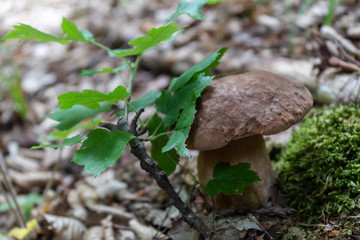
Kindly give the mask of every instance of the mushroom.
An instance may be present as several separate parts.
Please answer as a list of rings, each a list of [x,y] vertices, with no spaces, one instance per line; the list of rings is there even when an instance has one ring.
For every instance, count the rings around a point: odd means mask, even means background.
[[[221,194],[215,197],[215,209],[253,209],[266,204],[269,199],[274,180],[274,175],[271,164],[262,135],[271,135],[285,130],[302,119],[312,106],[313,102],[311,94],[303,85],[288,78],[265,71],[254,71],[241,74],[230,74],[213,80],[203,93],[198,103],[196,116],[187,140],[188,148],[200,150],[198,158],[198,171],[200,182],[205,183],[212,178],[213,169],[218,162],[227,162],[233,165],[243,162],[251,163],[251,169],[257,173],[261,180],[245,188],[242,196],[236,194],[228,196]]]

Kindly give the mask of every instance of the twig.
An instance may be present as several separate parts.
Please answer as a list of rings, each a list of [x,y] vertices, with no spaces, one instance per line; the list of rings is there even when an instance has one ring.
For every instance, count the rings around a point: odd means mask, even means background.
[[[270,234],[261,224],[256,218],[254,215],[250,214],[248,216],[250,220],[251,220],[260,227],[265,234],[268,235],[269,239],[272,240],[273,238]]]
[[[144,144],[135,136],[129,143],[131,149],[131,153],[139,159],[142,169],[149,173],[150,176],[154,178],[160,188],[161,188],[166,192],[170,199],[170,203],[178,209],[181,213],[184,219],[189,225],[195,229],[207,240],[210,236],[210,231],[208,228],[196,214],[186,205],[175,191],[168,178],[164,171],[161,170],[154,161],[147,153]],[[130,132],[130,127],[127,122],[124,118],[120,118],[116,125],[108,123],[101,123],[100,126],[106,128],[110,130],[116,130],[114,129]]]
[[[20,227],[22,225],[21,222],[21,218],[19,213],[17,212],[12,203],[12,200],[9,199],[9,197],[8,193],[5,188],[4,183],[3,185],[1,181],[0,184],[0,191],[3,195],[7,204],[8,204],[10,212],[13,214],[16,220]],[[3,177],[4,179],[4,176]]]
[[[26,221],[22,211],[21,210],[20,206],[18,205],[16,192],[14,191],[14,187],[11,182],[12,181],[8,181],[5,168],[5,164],[3,156],[1,150],[0,153],[0,172],[2,176],[3,180],[3,182],[8,191],[9,194],[15,206],[14,213],[15,211],[15,216],[18,222],[18,223],[21,227],[25,227],[25,225]],[[12,206],[11,202],[8,202],[10,208],[12,207],[11,204]],[[4,196],[6,195],[5,193]]]
[[[144,111],[144,108],[142,108],[139,110],[138,111],[132,120],[130,127],[130,132],[131,132],[136,136],[138,136],[139,135],[137,131],[137,122],[140,116]]]
[[[311,224],[299,223],[296,225],[307,227],[318,227],[329,228],[327,227],[332,226],[329,224]],[[337,227],[337,225],[332,225],[333,226]]]
[[[167,207],[169,208],[167,209],[165,215],[162,220],[160,224],[157,228],[157,232],[155,236],[154,235],[154,239],[156,239],[161,236],[157,236],[162,234],[160,233],[162,233],[160,229],[163,227],[164,227],[165,222],[169,216],[170,214],[171,207]]]
[[[353,219],[357,220],[360,219],[360,215],[356,215],[358,216],[346,216],[340,217],[342,216],[338,217],[334,217],[334,219],[341,219],[339,220],[346,219]]]
[[[213,210],[212,213],[211,218],[212,216],[211,220],[212,226],[212,237],[214,234],[218,229],[215,229],[215,223],[216,211]],[[214,196],[211,196],[211,198],[213,209],[215,209],[215,201]]]
[[[135,77],[139,64],[140,61],[142,57],[142,54],[141,54],[137,56],[135,63],[134,63],[130,65],[129,64],[131,73],[130,74],[130,78],[128,82],[127,88],[127,92],[130,93],[132,93],[133,84],[134,84]],[[130,102],[131,97],[132,96],[128,97],[126,102],[125,103],[125,119],[128,120],[128,112],[129,114],[128,107],[128,102]]]

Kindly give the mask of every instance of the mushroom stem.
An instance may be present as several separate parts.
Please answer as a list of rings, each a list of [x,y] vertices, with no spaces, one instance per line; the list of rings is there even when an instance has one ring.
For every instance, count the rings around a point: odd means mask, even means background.
[[[261,180],[245,188],[242,196],[236,194],[227,196],[220,194],[215,197],[215,209],[253,209],[266,204],[270,195],[271,189],[274,182],[274,175],[262,135],[253,135],[251,136],[232,141],[227,145],[221,148],[205,151],[200,151],[198,159],[198,172],[200,181],[205,183],[212,178],[213,169],[218,162],[227,162],[233,165],[244,162],[247,162],[251,164],[251,169],[257,173]]]

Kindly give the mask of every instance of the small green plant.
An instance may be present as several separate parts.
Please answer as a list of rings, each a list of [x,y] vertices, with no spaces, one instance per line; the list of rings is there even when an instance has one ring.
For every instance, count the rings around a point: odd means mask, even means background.
[[[30,216],[33,205],[41,202],[41,200],[42,200],[40,195],[35,193],[31,193],[25,196],[25,198],[18,199],[17,201],[20,207],[23,209],[25,217],[25,220],[30,220]],[[0,204],[0,212],[4,212],[9,210],[12,206],[13,208],[15,204],[14,202],[9,203],[11,204],[6,203],[2,204]]]
[[[311,112],[299,129],[293,133],[292,139],[286,147],[281,159],[283,165],[280,180],[282,184],[282,189],[290,206],[298,210],[299,215],[303,221],[311,222],[315,222],[323,220],[330,215],[339,215],[342,213],[351,214],[358,213],[360,209],[360,181],[359,177],[360,167],[360,105],[354,105],[352,106],[341,106],[334,108],[325,108]]]
[[[21,79],[19,71],[11,64],[10,63],[8,68],[9,72],[3,71],[5,70],[0,69],[0,87],[3,91],[0,91],[0,100],[3,101],[2,96],[6,96],[6,93],[8,93],[12,99],[12,103],[14,106],[15,111],[23,118],[27,118],[27,110],[28,112],[26,101],[21,86]]]
[[[168,194],[174,206],[178,208],[187,222],[201,233],[204,237],[208,237],[211,232],[179,197],[172,187],[167,177],[174,171],[178,163],[179,155],[191,157],[185,143],[194,119],[196,101],[201,93],[214,77],[210,75],[210,70],[218,65],[220,59],[228,48],[221,48],[191,68],[180,76],[173,79],[168,89],[158,92],[151,91],[138,99],[132,100],[131,98],[135,75],[138,69],[143,53],[166,41],[173,39],[179,31],[185,28],[169,22],[182,14],[186,14],[195,19],[205,20],[200,11],[205,3],[217,3],[221,0],[201,0],[195,1],[181,0],[176,11],[168,20],[168,24],[150,30],[147,35],[135,39],[127,43],[133,47],[125,49],[111,49],[95,41],[93,36],[88,30],[81,30],[70,20],[63,18],[61,26],[64,36],[57,36],[45,33],[25,24],[16,25],[3,39],[34,39],[40,42],[57,42],[63,44],[75,41],[93,44],[107,51],[110,56],[119,58],[123,63],[115,68],[91,69],[83,70],[80,76],[108,73],[121,74],[122,69],[129,68],[131,73],[129,79],[109,93],[102,93],[98,91],[87,89],[80,92],[68,92],[58,96],[58,101],[61,106],[53,111],[49,117],[59,122],[54,128],[58,131],[51,137],[64,140],[59,144],[44,144],[32,148],[47,147],[55,148],[82,143],[81,148],[75,152],[73,159],[75,163],[84,166],[84,170],[96,177],[117,161],[123,153],[126,145],[130,145],[133,154],[140,160],[142,168],[147,171]],[[119,117],[117,124],[107,123],[99,123],[100,128],[93,127],[86,137],[79,135],[67,138],[75,129],[79,129],[84,119],[93,117],[101,113],[111,111],[112,105],[116,105],[122,109],[115,114]],[[257,175],[246,166],[236,175],[242,177],[237,181],[228,183],[227,187],[232,184],[232,191],[238,190],[238,194],[242,193],[243,187],[250,184],[258,179]],[[143,109],[155,103],[156,112],[144,123],[138,119]],[[139,137],[146,129],[149,133],[148,140],[152,142],[151,158],[146,152],[143,142]],[[224,192],[223,188],[213,184],[210,188],[212,193]],[[236,165],[231,168],[229,165],[218,168],[228,175]],[[135,118],[128,120],[129,112],[136,112]],[[221,182],[220,173],[213,172],[217,180]],[[132,56],[136,56],[135,61],[131,61]],[[247,179],[243,184],[242,179]]]
[[[341,0],[329,0],[328,12],[324,20],[323,25],[331,25],[332,23],[332,22],[335,12],[337,6],[340,1]]]

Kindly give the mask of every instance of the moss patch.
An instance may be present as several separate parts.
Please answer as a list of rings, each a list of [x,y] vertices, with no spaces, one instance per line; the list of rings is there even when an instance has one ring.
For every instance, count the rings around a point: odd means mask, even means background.
[[[355,214],[360,212],[360,105],[354,106],[340,106],[336,108],[324,108],[316,111],[312,111],[298,130],[293,133],[292,138],[281,157],[282,165],[282,171],[279,177],[282,187],[289,205],[297,210],[301,219],[307,222],[313,222],[324,220],[327,215],[340,215],[340,213]]]

